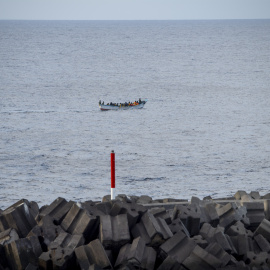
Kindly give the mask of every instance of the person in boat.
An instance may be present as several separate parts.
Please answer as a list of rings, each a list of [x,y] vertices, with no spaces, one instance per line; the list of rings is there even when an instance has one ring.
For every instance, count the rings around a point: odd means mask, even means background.
[[[143,103],[141,102],[141,98],[139,98],[139,104]]]
[[[104,105],[104,101],[103,100],[102,105]]]

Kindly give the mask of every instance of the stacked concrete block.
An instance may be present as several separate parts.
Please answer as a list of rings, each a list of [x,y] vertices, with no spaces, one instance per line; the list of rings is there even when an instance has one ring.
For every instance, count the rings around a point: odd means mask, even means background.
[[[164,219],[168,225],[172,223],[172,221],[170,215],[168,211],[166,211],[165,207],[153,207],[155,208],[151,208],[147,211],[152,214],[153,214],[155,218],[159,218],[157,217]]]
[[[172,219],[180,218],[183,223],[188,230],[191,236],[198,234],[199,230],[200,230],[200,226],[201,210],[199,205],[194,203],[193,204],[187,205],[176,205],[174,208],[172,215]]]
[[[54,269],[62,269],[66,268],[70,269],[74,269],[76,265],[75,255],[74,252],[75,248],[84,244],[84,239],[83,235],[71,235],[67,233],[60,233],[58,237],[54,241],[50,243],[48,247],[48,251],[41,254],[39,258],[39,267],[45,270]]]
[[[100,240],[103,246],[108,249],[116,248],[117,249],[119,248],[130,241],[130,234],[129,230],[127,214],[122,214],[114,217],[113,217],[109,215],[105,215],[100,217],[100,232],[99,234]]]
[[[61,224],[61,226],[63,230],[71,234],[83,234],[86,240],[87,242],[96,238],[98,233],[98,221],[97,217],[93,216],[90,215],[86,210],[81,208],[78,204],[74,204],[73,205],[69,211],[66,215]]]
[[[155,246],[159,246],[160,245],[168,239],[173,236],[172,232],[167,224],[164,219],[159,218],[155,218],[154,215],[149,212],[146,212],[142,217],[140,222],[142,225],[141,227],[144,232],[142,235],[139,235],[135,237],[142,236],[147,244],[150,237],[150,243],[149,245],[153,247]],[[145,237],[146,234],[146,239]]]
[[[266,240],[261,234],[259,234],[255,236],[254,239],[254,240],[260,249],[260,251],[265,252],[266,252],[270,253],[270,244],[268,240],[267,242],[267,238]]]
[[[159,256],[164,260],[165,258],[170,257],[176,260],[177,262],[182,263],[190,254],[195,247],[196,245],[195,241],[189,238],[186,234],[181,231],[180,231],[174,235],[159,247],[160,252]]]
[[[70,201],[68,202],[63,198],[59,197],[48,206],[41,211],[40,216],[42,218],[48,215],[52,217],[55,224],[58,225],[60,224],[70,209],[74,203],[75,202]]]
[[[47,251],[47,248],[50,243],[55,240],[55,238],[61,233],[65,231],[59,226],[54,224],[53,219],[50,215],[46,216],[29,232],[28,237],[32,236],[36,236],[40,239],[42,247],[44,251]]]
[[[251,201],[249,202],[242,202],[242,204],[245,208],[246,206],[247,213],[246,215],[249,220],[250,223],[249,228],[250,230],[254,231],[265,217],[264,208],[264,203],[262,202],[257,202]]]
[[[125,245],[121,248],[116,261],[115,266],[116,269],[122,267],[135,267],[141,269],[150,269],[148,270],[154,269],[156,258],[156,251],[151,247],[147,247],[145,241],[140,237],[137,238],[132,241],[132,244],[127,244]]]
[[[206,223],[202,226],[202,227],[200,231],[200,235],[210,243],[218,243],[226,252],[231,253],[236,253],[236,250],[230,238],[225,234],[224,233],[224,228],[219,226],[216,228],[212,227],[210,224]]]
[[[256,254],[253,252],[247,252],[244,257],[244,261],[250,266],[250,269],[270,269],[270,254],[266,252],[261,252],[260,254]]]
[[[208,252],[217,258],[222,262],[222,267],[226,266],[231,260],[232,259],[230,255],[217,243],[211,243],[204,249]]]
[[[180,270],[184,269],[181,264],[182,263],[176,262],[178,261],[173,258],[168,256],[159,266],[157,269],[160,270]]]
[[[187,229],[183,223],[180,218],[176,218],[178,219],[174,219],[171,223],[170,225],[169,223],[169,227],[172,233],[175,234],[180,231],[184,232],[189,238],[190,236],[190,235]]]
[[[22,238],[14,241],[4,246],[6,258],[8,263],[9,268],[13,270],[18,270],[25,269],[28,265],[30,263],[37,265],[38,261],[37,257],[38,258],[42,252],[42,250],[39,242],[38,237],[34,236],[27,238]]]
[[[9,243],[18,239],[19,239],[19,237],[15,229],[9,228],[11,229],[8,229],[0,233],[0,243],[1,245],[5,245]]]
[[[193,197],[190,204],[186,202],[168,202],[168,205],[162,205],[164,200],[153,200],[147,196],[129,198],[123,194],[118,196],[116,200],[112,200],[108,197],[106,202],[97,202],[89,201],[80,203],[68,202],[64,198],[59,198],[49,205],[39,209],[36,203],[25,200],[21,200],[0,213],[0,270],[25,269],[29,270],[42,269],[88,269],[168,269],[176,270],[199,269],[269,269],[270,237],[270,222],[267,218],[268,202],[269,197],[257,200],[259,194],[255,192],[248,194],[239,190],[235,197],[228,200],[216,201],[211,198],[203,200]],[[147,203],[146,205],[135,203],[135,199]]]
[[[111,210],[109,214],[112,216],[116,216],[122,214],[127,214],[129,226],[131,228],[136,224],[139,219],[147,210],[144,206],[136,204],[134,201],[126,202],[117,201],[113,203]]]
[[[240,220],[245,221],[247,224],[246,217],[246,212],[247,214],[246,208],[239,203],[237,202],[234,202],[230,203],[225,204],[227,205],[222,206],[219,208],[217,208],[217,213],[219,217],[220,220],[218,224],[226,229],[228,228],[235,223]]]
[[[94,265],[103,269],[112,269],[112,266],[104,248],[99,239],[97,239],[92,241],[87,245],[81,246],[75,249],[75,252],[77,263],[81,270],[87,270],[93,265]]]
[[[31,212],[26,202],[22,202],[18,204],[17,204],[12,207],[9,208],[2,212],[0,216],[0,232],[2,232],[10,228],[12,228],[16,230],[20,238],[21,237],[26,237],[30,230],[37,224],[34,217]]]
[[[222,266],[223,264],[223,262],[217,258],[207,251],[198,246],[196,246],[188,257],[184,260],[182,264],[188,269],[190,270],[213,269],[217,269],[217,268]]]
[[[246,235],[250,237],[253,237],[253,232],[247,229],[246,228],[244,224],[240,221],[238,221],[233,225],[231,226],[226,230],[226,234],[230,236],[244,235]]]
[[[254,233],[254,235],[256,235],[261,234],[269,243],[270,241],[270,221],[269,221],[265,219],[264,219],[257,228]]]

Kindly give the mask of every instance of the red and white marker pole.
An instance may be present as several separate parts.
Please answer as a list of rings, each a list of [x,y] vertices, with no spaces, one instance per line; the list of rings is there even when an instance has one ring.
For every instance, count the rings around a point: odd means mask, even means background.
[[[113,150],[112,149],[111,156],[111,200],[115,199],[114,191],[115,187],[115,154]]]

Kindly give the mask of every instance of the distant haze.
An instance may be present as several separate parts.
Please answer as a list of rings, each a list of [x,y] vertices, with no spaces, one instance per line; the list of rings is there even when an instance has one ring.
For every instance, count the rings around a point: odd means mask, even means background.
[[[191,20],[226,19],[270,19],[270,0],[0,0],[0,20],[93,20]]]

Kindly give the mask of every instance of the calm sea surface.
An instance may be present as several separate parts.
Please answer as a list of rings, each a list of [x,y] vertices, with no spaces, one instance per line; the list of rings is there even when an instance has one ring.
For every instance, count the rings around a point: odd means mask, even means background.
[[[98,200],[110,192],[110,150],[116,151],[116,192],[131,195],[147,194],[155,198],[171,197],[189,199],[193,196],[203,197],[209,195],[216,197],[230,196],[240,189],[248,191],[259,191],[262,196],[270,191],[270,20],[234,20],[230,21],[0,21],[0,208],[4,209],[21,198],[37,201],[40,206],[51,202],[59,196],[75,201]],[[147,98],[148,102],[142,110],[100,112],[98,106],[98,100],[117,102],[133,101],[139,98]]]

